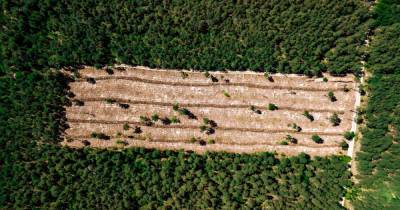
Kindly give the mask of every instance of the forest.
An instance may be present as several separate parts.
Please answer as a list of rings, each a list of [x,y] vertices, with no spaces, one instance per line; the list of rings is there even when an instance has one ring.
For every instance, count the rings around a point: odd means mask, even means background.
[[[322,71],[360,74],[360,61],[365,55],[362,47],[372,17],[363,1],[350,0],[346,1],[287,0],[260,1],[70,1],[27,0],[23,1],[1,1],[0,22],[0,128],[0,209],[97,209],[138,209],[173,208],[203,209],[207,208],[228,209],[244,208],[253,209],[343,209],[339,201],[351,184],[347,158],[336,156],[312,159],[305,154],[294,157],[281,157],[268,153],[249,155],[210,153],[203,155],[180,151],[164,151],[137,149],[116,150],[70,149],[57,144],[66,126],[63,105],[69,102],[68,82],[55,69],[67,66],[123,63],[154,67],[208,70],[250,70],[317,75]],[[399,100],[395,84],[399,84],[398,61],[389,59],[393,54],[398,59],[400,54],[384,50],[385,45],[395,50],[398,43],[399,25],[392,22],[397,18],[387,15],[380,19],[384,26],[371,50],[369,64],[376,75],[367,83],[371,97],[365,116],[368,123],[363,132],[362,148],[359,157],[361,181],[350,195],[356,207],[378,209],[398,207],[398,168],[395,162],[399,156],[397,142],[400,123],[398,106]],[[381,0],[380,4],[395,2]],[[377,56],[388,57],[381,60]]]
[[[367,121],[366,126],[362,128],[361,151],[357,154],[358,170],[360,174],[356,177],[361,182],[356,185],[351,194],[353,204],[356,209],[400,209],[400,148],[399,144],[400,140],[400,72],[400,26],[399,22],[400,18],[400,1],[396,0],[381,0],[375,9],[375,13],[377,29],[372,42],[367,67],[373,72],[373,76],[368,80],[367,84],[369,95],[368,104],[365,110],[362,110],[363,117]]]
[[[370,17],[367,6],[362,0],[337,0],[320,2],[316,0],[230,1],[180,1],[159,0],[155,1],[66,1],[30,0],[28,1],[3,1],[2,5],[3,17],[0,21],[3,26],[0,41],[3,45],[2,55],[6,66],[25,71],[47,67],[60,67],[80,64],[101,66],[106,64],[121,63],[154,67],[205,70],[222,70],[226,69],[239,70],[249,70],[317,75],[323,70],[338,74],[345,73],[353,73],[360,74],[360,61],[363,55],[363,46]]]

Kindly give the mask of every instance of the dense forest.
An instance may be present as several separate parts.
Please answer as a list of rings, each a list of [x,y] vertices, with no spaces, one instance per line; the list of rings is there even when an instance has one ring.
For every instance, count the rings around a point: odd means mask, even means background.
[[[3,1],[2,6],[3,17],[0,21],[3,26],[0,41],[4,45],[2,56],[6,65],[16,69],[28,71],[45,67],[57,67],[81,64],[94,65],[121,63],[154,67],[195,69],[202,70],[221,70],[225,69],[240,70],[251,70],[292,73],[300,73],[315,75],[326,70],[335,73],[344,73],[349,72],[360,73],[360,61],[363,55],[362,47],[364,42],[370,16],[366,4],[360,0],[343,0],[322,1],[313,0],[233,1],[179,1],[160,0],[156,1],[65,1],[31,0],[29,1]]]
[[[35,208],[54,209],[154,209],[158,207],[197,209],[213,208],[220,209],[343,209],[339,202],[346,189],[351,189],[347,159],[342,157],[310,158],[304,154],[289,158],[281,157],[268,153],[249,155],[214,153],[199,155],[193,153],[136,149],[117,150],[73,149],[61,147],[57,143],[65,127],[63,106],[68,102],[67,80],[54,69],[83,64],[100,66],[105,64],[122,63],[170,68],[189,68],[202,70],[245,69],[300,73],[315,75],[326,70],[333,73],[360,72],[360,59],[368,58],[368,66],[376,75],[368,81],[369,103],[364,115],[367,123],[363,131],[362,147],[358,159],[361,182],[348,195],[357,209],[399,209],[399,133],[400,128],[398,88],[400,84],[399,67],[399,24],[394,24],[399,17],[392,5],[395,0],[380,0],[375,12],[375,25],[382,28],[375,33],[376,39],[371,44],[371,52],[366,57],[362,46],[371,24],[370,14],[363,1],[347,0],[319,1],[315,0],[279,1],[83,1],[32,1],[2,1],[0,19],[0,134],[0,209],[31,209]]]
[[[365,127],[362,129],[361,150],[357,155],[357,162],[359,174],[357,177],[360,182],[354,190],[352,195],[354,206],[358,209],[400,209],[400,96],[400,0],[380,0],[375,9],[376,22],[378,27],[371,44],[367,67],[372,71],[373,75],[367,82],[369,97],[368,104],[365,110],[362,111],[363,115],[367,122]]]

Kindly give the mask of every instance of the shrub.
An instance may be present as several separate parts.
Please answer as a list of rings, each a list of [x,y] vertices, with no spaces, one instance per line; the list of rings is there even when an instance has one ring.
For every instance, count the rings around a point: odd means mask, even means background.
[[[128,142],[127,142],[123,140],[117,140],[116,143],[117,144],[125,146],[128,145]]]
[[[192,143],[194,143],[198,140],[194,137],[191,137],[190,142]]]
[[[116,100],[111,98],[107,98],[106,100],[105,98],[105,102],[108,104],[112,104],[116,102]]]
[[[130,107],[129,104],[120,103],[118,104],[120,108],[124,109],[128,109]]]
[[[208,144],[215,144],[215,140],[213,139],[209,139],[208,142]]]
[[[167,117],[162,118],[160,119],[162,123],[162,124],[167,125],[171,124],[171,120]]]
[[[216,133],[215,132],[215,130],[213,128],[209,127],[206,129],[206,134],[209,135]]]
[[[365,96],[366,94],[366,90],[365,92],[364,86],[360,85],[359,88],[359,92],[361,96]]]
[[[95,138],[103,140],[109,140],[110,138],[110,137],[103,133],[92,132],[91,134],[91,138]]]
[[[203,123],[206,125],[208,125],[210,121],[209,118],[205,117],[204,119],[203,117]]]
[[[84,146],[89,146],[91,143],[87,140],[83,140],[82,143]]]
[[[153,123],[150,118],[149,118],[145,116],[140,116],[140,122],[145,125],[148,126],[154,125],[153,124]]]
[[[105,68],[105,72],[106,71],[108,75],[113,75],[114,73],[114,72],[110,67],[106,67],[108,68]]]
[[[202,74],[207,78],[211,77],[210,76],[210,73],[207,71],[206,71]]]
[[[329,121],[333,124],[331,125],[336,126],[340,125],[341,121],[341,120],[338,115],[339,114],[334,113],[329,119]]]
[[[267,72],[266,73],[265,71],[264,76],[268,81],[273,82],[274,82],[274,80],[272,76]]]
[[[179,109],[179,104],[178,103],[174,103],[173,105],[173,109],[174,111],[178,111]]]
[[[337,99],[333,92],[331,91],[329,91],[328,94],[329,95],[327,95],[331,102],[333,102],[337,101]]]
[[[347,86],[346,84],[343,88],[344,93],[345,92],[349,92],[350,90]]]
[[[312,139],[315,143],[319,144],[323,143],[323,139],[319,136],[317,135],[312,135]]]
[[[273,110],[278,110],[278,106],[272,103],[269,103],[268,108],[268,110],[275,111]]]
[[[188,73],[184,72],[185,71],[180,71],[180,72],[182,79],[186,79],[188,77]]]
[[[355,133],[352,131],[348,131],[344,133],[344,138],[348,140],[351,140],[355,137]]]
[[[206,125],[202,125],[198,128],[200,128],[200,132],[205,132],[207,130],[207,126]]]
[[[283,145],[287,145],[290,144],[286,141],[282,141],[278,144]]]
[[[315,120],[314,119],[313,115],[311,115],[308,111],[304,111],[303,115],[311,121],[311,122]]]
[[[219,81],[215,76],[211,75],[210,77],[212,82],[218,82]]]
[[[297,144],[298,142],[298,140],[290,135],[287,135],[286,137],[286,141],[287,141],[293,144]]]
[[[86,78],[86,81],[91,84],[96,84],[96,80],[94,78],[88,77],[90,78]]]
[[[343,141],[340,143],[340,145],[343,151],[344,150],[348,150],[349,146],[347,142]]]
[[[151,117],[152,121],[157,122],[159,119],[159,117],[157,113],[154,113]]]
[[[328,82],[328,79],[325,77],[323,77],[323,82]]]
[[[180,120],[175,116],[173,116],[170,118],[171,122],[171,123],[175,123],[176,124],[180,123]]]
[[[123,128],[123,130],[129,130],[130,127],[128,123],[124,123]]]
[[[199,144],[202,146],[205,146],[206,145],[206,141],[202,140],[199,140]]]
[[[187,109],[185,108],[180,108],[182,109],[178,109],[178,112],[179,114],[188,116],[189,119],[197,119],[195,115]]]
[[[76,100],[73,100],[75,105],[78,106],[84,106],[84,101],[75,99]]]
[[[289,127],[293,128],[296,132],[301,132],[302,130],[302,128],[295,123],[291,123],[293,124],[288,124],[288,128]]]
[[[225,97],[231,98],[229,97],[231,97],[229,93],[225,91],[223,93]]]
[[[140,127],[139,126],[135,126],[134,129],[134,131],[132,131],[136,134],[138,134],[142,133],[142,131]]]

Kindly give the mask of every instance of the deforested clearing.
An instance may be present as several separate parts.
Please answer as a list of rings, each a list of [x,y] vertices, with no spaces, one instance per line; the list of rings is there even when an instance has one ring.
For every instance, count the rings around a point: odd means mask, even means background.
[[[138,147],[195,151],[201,153],[208,151],[222,151],[240,153],[250,153],[267,151],[293,155],[303,152],[320,156],[345,153],[340,145],[343,141],[343,133],[351,129],[357,84],[353,75],[336,77],[325,74],[321,78],[292,75],[224,71],[218,72],[201,72],[197,71],[149,69],[145,67],[118,66],[113,68],[96,69],[92,67],[85,67],[74,73],[68,72],[75,80],[69,84],[73,94],[72,103],[65,108],[69,127],[65,132],[63,144],[72,147],[81,147],[86,146],[106,148]],[[313,141],[313,136],[319,136],[324,142]]]

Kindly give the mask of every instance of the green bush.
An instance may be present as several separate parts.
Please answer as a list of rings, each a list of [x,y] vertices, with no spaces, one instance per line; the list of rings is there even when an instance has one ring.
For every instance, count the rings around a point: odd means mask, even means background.
[[[269,103],[268,108],[268,110],[275,111],[273,110],[278,110],[278,106],[272,103]]]
[[[348,140],[353,140],[354,136],[355,138],[355,133],[352,131],[348,131],[344,133],[344,138]]]
[[[312,139],[315,143],[320,144],[322,144],[324,141],[320,136],[316,135],[312,135]]]

